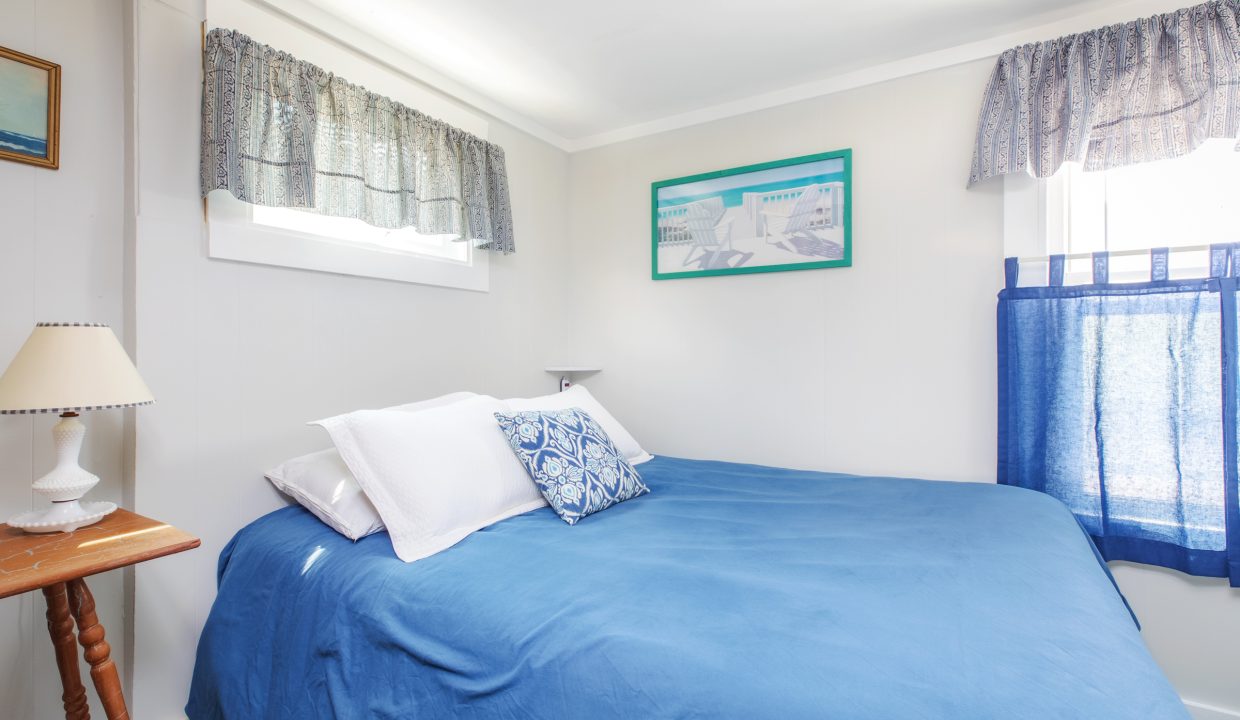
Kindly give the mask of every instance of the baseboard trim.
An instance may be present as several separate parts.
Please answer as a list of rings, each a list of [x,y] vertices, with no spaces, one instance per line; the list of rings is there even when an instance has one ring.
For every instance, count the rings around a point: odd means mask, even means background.
[[[1189,710],[1195,720],[1240,720],[1240,710],[1229,709],[1211,705],[1186,699],[1182,699],[1183,703]]]

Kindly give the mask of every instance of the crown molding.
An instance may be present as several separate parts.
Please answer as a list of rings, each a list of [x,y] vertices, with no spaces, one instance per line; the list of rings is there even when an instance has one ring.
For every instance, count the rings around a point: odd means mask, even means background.
[[[391,46],[378,41],[338,17],[302,0],[246,0],[332,41],[448,99],[488,115],[568,153],[578,152],[763,110],[996,56],[1012,47],[1182,8],[1184,0],[1133,0],[1105,5],[1065,18],[978,41],[884,63],[753,96],[577,138],[564,137],[527,116],[444,75]]]
[[[746,114],[965,63],[997,56],[1009,48],[1040,41],[1181,8],[1183,0],[1134,0],[1104,7],[1063,19],[978,41],[881,64],[766,93],[600,133],[582,138],[568,140],[567,151],[576,152]]]

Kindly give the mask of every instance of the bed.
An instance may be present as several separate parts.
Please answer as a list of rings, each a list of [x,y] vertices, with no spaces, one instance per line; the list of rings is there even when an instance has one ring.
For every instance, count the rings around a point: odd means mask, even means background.
[[[247,718],[883,718],[1187,718],[1186,710],[1149,654],[1123,598],[1072,515],[1057,500],[1031,491],[999,485],[862,477],[660,457],[638,467],[652,493],[567,526],[546,507],[494,524],[435,556],[408,565],[398,560],[383,532],[352,543],[297,506],[270,513],[238,532],[219,558],[219,592],[201,637],[187,713],[192,720]]]

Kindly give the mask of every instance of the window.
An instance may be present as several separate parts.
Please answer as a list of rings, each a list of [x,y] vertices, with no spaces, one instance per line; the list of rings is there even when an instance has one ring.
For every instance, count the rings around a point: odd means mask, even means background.
[[[354,219],[323,216],[315,213],[293,209],[253,206],[252,211],[252,222],[261,226],[294,232],[365,249],[433,258],[463,263],[470,262],[470,243],[458,241],[453,235],[422,235],[413,228],[404,228],[395,230],[376,227]]]
[[[1240,157],[1232,140],[1209,140],[1198,150],[1182,158],[1087,173],[1077,164],[1068,164],[1052,177],[1039,180],[1023,176],[1008,176],[1005,182],[1005,255],[1026,257],[1062,253],[1070,255],[1103,251],[1111,251],[1110,272],[1112,282],[1143,281],[1149,278],[1149,256],[1143,251],[1153,247],[1197,247],[1201,250],[1172,252],[1169,257],[1170,278],[1204,277],[1209,256],[1204,245],[1240,241],[1240,205],[1233,199],[1240,196]],[[1091,282],[1090,259],[1070,259],[1065,266],[1065,284],[1075,284]],[[1032,277],[1021,284],[1040,284],[1033,264],[1022,263]]]
[[[1240,588],[1240,488],[1236,481],[1237,344],[1223,319],[1240,307],[1235,265],[1222,278],[1207,280],[1212,245],[1232,245],[1240,232],[1240,158],[1230,141],[1210,142],[1186,157],[1089,173],[1069,164],[1049,179],[1009,176],[1005,180],[1005,251],[1017,258],[1019,287],[1004,288],[999,298],[999,482],[1044,491],[1069,506],[1107,560],[1129,560],[1174,568],[1195,575],[1226,577]],[[1168,256],[1168,283],[1131,287],[1124,284],[1150,280],[1151,247],[1182,248]],[[1093,286],[1091,252],[1109,252],[1109,284]],[[1065,288],[1049,282],[1047,255],[1068,254],[1063,280]],[[1219,247],[1214,261],[1226,261],[1234,247]]]
[[[473,249],[470,242],[458,242],[446,236],[423,236],[412,229],[388,230],[350,219],[330,217],[298,210],[245,204],[224,191],[215,190],[206,199],[208,255],[213,258],[486,292],[489,287],[489,252]],[[262,7],[263,3],[221,0],[208,3],[208,27],[234,28],[253,37],[278,37],[285,51],[411,107],[484,139],[490,134],[487,118],[428,89],[421,81],[398,70],[405,59],[389,50],[352,43],[333,26],[330,33],[308,29]]]
[[[474,249],[471,243],[459,241],[448,235],[421,235],[412,228],[392,230],[372,226],[358,220],[323,216],[312,212],[247,204],[218,189],[208,197],[208,253],[214,258],[480,291],[487,292],[489,284],[489,260],[487,252]]]

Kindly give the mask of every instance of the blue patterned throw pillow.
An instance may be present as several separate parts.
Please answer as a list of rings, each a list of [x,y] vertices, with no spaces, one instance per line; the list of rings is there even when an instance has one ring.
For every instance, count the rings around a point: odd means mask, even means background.
[[[560,410],[494,414],[512,449],[540,488],[545,498],[561,518],[571,526],[584,517],[649,492],[636,471],[624,458],[601,427],[590,415],[578,408]]]

